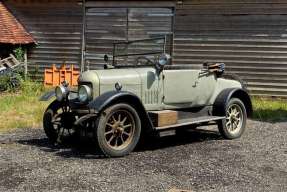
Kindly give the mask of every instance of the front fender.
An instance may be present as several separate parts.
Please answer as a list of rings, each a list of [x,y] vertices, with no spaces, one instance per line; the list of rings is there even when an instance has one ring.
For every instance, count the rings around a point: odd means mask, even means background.
[[[147,113],[146,110],[139,97],[134,94],[130,92],[124,91],[110,91],[101,95],[91,102],[88,105],[89,108],[94,110],[98,113],[100,113],[108,107],[114,104],[119,103],[126,103],[130,105],[136,109],[143,125],[146,126],[148,125],[148,128],[154,129],[152,122]]]
[[[220,92],[215,101],[213,107],[213,114],[215,115],[226,116],[226,108],[230,99],[235,97],[236,98],[240,99],[244,104],[246,108],[248,118],[249,117],[251,117],[253,112],[253,109],[251,99],[249,95],[245,89],[239,88],[227,88],[229,89],[225,89],[221,92]]]
[[[139,104],[143,106],[140,100],[135,94],[125,91],[109,91],[99,96],[94,100],[89,103],[88,106],[90,109],[94,109],[95,111],[100,112],[112,104],[120,102],[126,102],[130,103],[129,99],[135,100],[137,102],[134,104]]]
[[[47,101],[54,97],[55,97],[55,91],[54,90],[52,91],[46,92],[46,93],[42,95],[39,99],[39,101]]]

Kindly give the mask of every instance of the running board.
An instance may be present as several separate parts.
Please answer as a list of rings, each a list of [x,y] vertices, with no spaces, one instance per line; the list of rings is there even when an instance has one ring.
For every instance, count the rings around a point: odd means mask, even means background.
[[[154,128],[158,131],[163,131],[169,129],[174,129],[178,127],[190,125],[197,124],[207,123],[212,121],[216,121],[225,119],[225,117],[223,116],[203,116],[201,117],[194,118],[182,119],[178,120],[178,123],[176,124],[169,125],[160,127],[156,127]]]

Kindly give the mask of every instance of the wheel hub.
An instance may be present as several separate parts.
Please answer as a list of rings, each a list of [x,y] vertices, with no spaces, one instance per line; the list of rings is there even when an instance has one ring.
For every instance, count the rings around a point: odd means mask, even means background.
[[[121,125],[117,125],[114,129],[114,134],[116,137],[120,137],[123,133],[124,130],[122,126]]]
[[[232,121],[236,121],[237,119],[235,115],[231,115],[231,119]]]
[[[74,115],[73,117],[72,113],[66,112],[61,115],[61,120],[62,126],[66,129],[71,129],[73,126],[73,124],[75,120]]]

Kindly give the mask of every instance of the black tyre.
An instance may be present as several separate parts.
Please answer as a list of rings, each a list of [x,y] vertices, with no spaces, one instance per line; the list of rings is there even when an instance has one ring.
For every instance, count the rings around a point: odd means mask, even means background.
[[[226,108],[226,119],[223,120],[218,123],[218,127],[221,134],[224,138],[229,139],[235,139],[241,137],[246,127],[247,115],[246,109],[244,104],[240,99],[236,98],[231,98]]]
[[[73,124],[76,120],[72,113],[70,112],[70,108],[62,103],[61,103],[56,100],[49,105],[44,114],[43,119],[43,127],[47,137],[49,138],[50,142],[55,143],[60,143],[62,142],[64,138],[70,137],[75,135],[75,131],[73,129]]]
[[[130,153],[136,146],[139,140],[141,132],[141,122],[136,110],[131,106],[124,103],[113,105],[102,112],[97,121],[95,129],[95,133],[97,144],[100,149],[106,156],[111,157],[117,157],[124,156]]]

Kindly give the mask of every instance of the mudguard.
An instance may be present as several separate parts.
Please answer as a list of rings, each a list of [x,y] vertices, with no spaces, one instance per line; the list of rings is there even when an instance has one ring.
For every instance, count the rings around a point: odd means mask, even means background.
[[[234,98],[239,98],[244,104],[247,112],[247,116],[250,117],[252,116],[253,109],[252,107],[252,103],[249,95],[245,89],[239,88],[228,88],[230,89],[225,89],[221,92],[220,92],[215,101],[213,107],[213,114],[216,115],[222,116],[226,116],[226,108],[230,99],[236,97]]]
[[[47,92],[39,98],[39,101],[48,101],[49,100],[53,97],[55,97],[55,91],[53,90],[48,92]]]
[[[101,95],[87,105],[90,109],[94,109],[97,113],[101,113],[103,110],[112,105],[118,103],[125,103],[129,104],[135,108],[138,113],[142,123],[144,126],[148,125],[148,127],[152,129],[154,128],[152,123],[146,111],[144,106],[141,101],[139,97],[134,94],[130,92],[124,91],[110,91]]]

